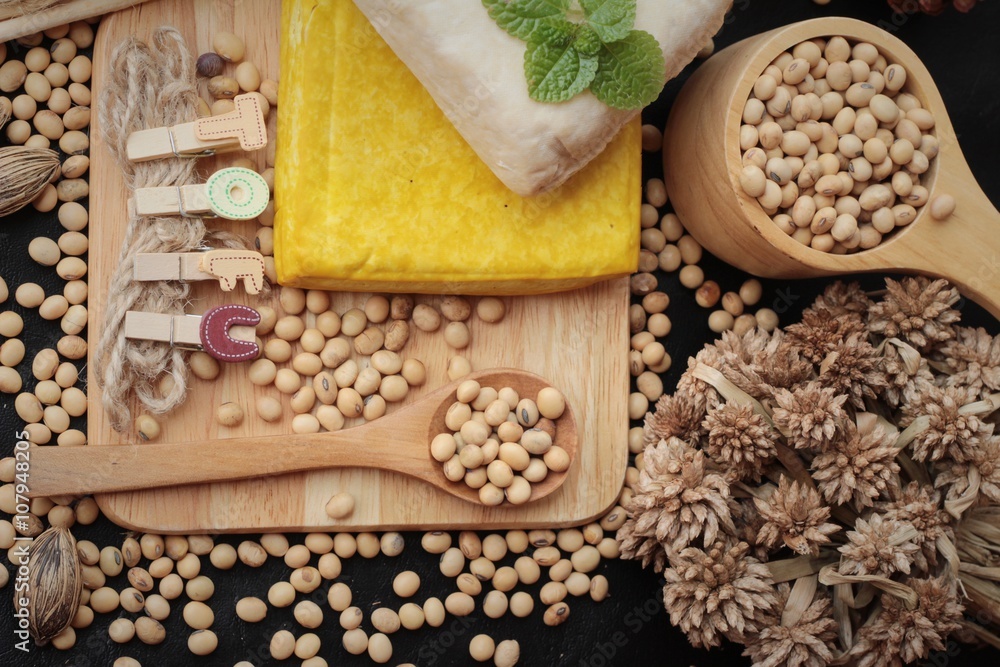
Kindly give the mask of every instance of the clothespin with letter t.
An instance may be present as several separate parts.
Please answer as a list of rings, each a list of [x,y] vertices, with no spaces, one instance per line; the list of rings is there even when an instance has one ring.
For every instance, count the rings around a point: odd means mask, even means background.
[[[128,137],[126,147],[128,157],[133,163],[169,157],[202,157],[236,150],[251,151],[263,148],[267,145],[267,131],[262,107],[255,94],[245,94],[234,97],[235,110],[228,113],[170,127],[162,127],[134,132]]]

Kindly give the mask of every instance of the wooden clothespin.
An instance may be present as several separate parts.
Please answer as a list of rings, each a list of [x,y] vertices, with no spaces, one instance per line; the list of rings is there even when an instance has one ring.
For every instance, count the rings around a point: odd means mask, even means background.
[[[263,111],[259,101],[254,94],[245,94],[234,97],[235,111],[217,116],[201,118],[196,121],[172,126],[138,131],[129,135],[126,146],[128,159],[138,162],[170,157],[202,157],[237,150],[251,151],[263,148],[267,145],[267,134]]]
[[[152,281],[169,280],[194,281],[218,279],[222,290],[228,292],[235,288],[237,281],[242,280],[245,291],[249,294],[259,294],[263,286],[265,264],[263,257],[259,252],[236,249],[218,249],[203,252],[181,253],[138,253],[135,258],[133,279],[137,281]]]
[[[125,338],[147,340],[166,343],[172,346],[204,351],[215,359],[225,362],[237,362],[255,359],[259,354],[255,329],[261,318],[258,311],[244,305],[225,305],[210,309],[203,315],[174,315],[133,311],[127,311],[125,321]]]
[[[264,178],[252,170],[243,168],[227,168],[215,172],[206,183],[173,187],[139,188],[134,193],[134,213],[139,216],[162,215],[193,217],[218,217],[233,220],[251,220],[265,211],[270,195],[268,186]]]

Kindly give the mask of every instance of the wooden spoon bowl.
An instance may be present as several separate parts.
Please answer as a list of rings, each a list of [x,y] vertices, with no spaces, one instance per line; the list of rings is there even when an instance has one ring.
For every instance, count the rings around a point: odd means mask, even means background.
[[[370,423],[341,431],[327,433],[246,437],[191,443],[108,446],[93,445],[73,448],[34,446],[30,447],[31,475],[30,496],[73,495],[236,480],[335,467],[379,468],[410,475],[464,500],[480,504],[478,491],[461,482],[452,482],[445,477],[441,463],[431,457],[430,444],[435,435],[449,431],[444,421],[448,408],[457,400],[456,391],[460,383],[473,378],[483,386],[514,388],[520,396],[534,398],[541,389],[552,385],[539,376],[516,369],[481,370],[438,389],[410,405]],[[556,422],[555,446],[562,447],[569,455],[571,467],[575,461],[580,438],[571,406],[567,404],[564,414]],[[533,484],[528,503],[543,498],[560,488],[569,472],[550,472],[543,481]]]
[[[708,250],[726,262],[761,277],[796,278],[859,272],[889,271],[926,274],[951,280],[969,297],[1000,318],[1000,216],[976,182],[963,155],[940,94],[929,73],[915,53],[901,41],[875,26],[852,19],[832,17],[793,24],[747,39],[724,49],[700,66],[682,90],[674,104],[666,128],[664,146],[665,179],[673,206],[688,231]],[[956,211],[944,222],[932,219],[925,204],[912,223],[896,230],[877,247],[847,255],[833,255],[804,246],[780,230],[755,199],[746,194],[739,183],[742,155],[739,139],[742,111],[756,80],[774,58],[804,40],[837,35],[874,44],[890,63],[898,63],[908,71],[904,91],[911,93],[933,114],[940,152],[920,181],[929,190],[929,202],[935,195],[950,194],[958,201]]]

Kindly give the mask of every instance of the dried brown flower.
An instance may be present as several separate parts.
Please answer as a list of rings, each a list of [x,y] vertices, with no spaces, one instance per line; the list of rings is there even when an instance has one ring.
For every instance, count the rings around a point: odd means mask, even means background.
[[[620,559],[641,561],[643,569],[652,565],[655,572],[662,572],[667,563],[667,554],[663,546],[654,535],[649,536],[636,534],[636,522],[628,519],[617,532],[616,537],[619,544]]]
[[[706,412],[707,402],[705,394],[695,394],[678,392],[673,395],[664,395],[656,402],[655,411],[646,415],[644,427],[644,441],[647,446],[654,445],[660,441],[675,437],[693,444],[701,434],[701,424]]]
[[[849,337],[855,334],[866,334],[867,332],[862,315],[855,313],[848,313],[834,318],[825,312],[805,311],[800,322],[789,325],[784,328],[789,342],[805,359],[817,365]]]
[[[846,394],[836,395],[834,388],[824,388],[818,382],[812,381],[796,387],[792,392],[781,388],[774,395],[775,408],[772,415],[775,426],[787,434],[788,443],[798,449],[825,450],[836,435],[842,422],[848,418],[843,406],[848,398]]]
[[[929,421],[928,427],[916,435],[912,443],[912,457],[918,461],[937,461],[946,456],[957,462],[969,461],[973,452],[980,447],[982,441],[993,433],[993,425],[986,423],[975,414],[963,414],[960,408],[977,400],[979,396],[975,390],[963,387],[939,387],[929,382],[921,382],[918,387],[919,393],[913,400],[903,406],[899,425],[908,426],[916,419],[925,415]]]
[[[821,385],[832,388],[838,394],[847,394],[848,398],[855,407],[863,410],[865,398],[875,399],[888,384],[883,371],[879,367],[880,356],[867,339],[867,334],[854,333],[835,345],[819,365],[819,381]]]
[[[828,286],[824,291],[804,313],[819,314],[832,319],[852,314],[860,316],[865,316],[872,303],[858,282],[846,283],[839,281]]]
[[[730,331],[724,332],[721,338],[698,353],[695,360],[718,370],[741,390],[757,399],[769,397],[778,388],[790,388],[809,378],[813,372],[812,367],[787,340],[780,330],[768,333],[758,328],[748,332],[741,337]],[[690,361],[688,370],[678,383],[678,390],[701,392],[708,385],[688,376],[696,364]]]
[[[757,543],[773,548],[782,543],[797,553],[804,555],[818,555],[819,546],[831,542],[828,536],[840,530],[840,526],[826,522],[831,513],[830,507],[824,504],[820,495],[816,490],[806,485],[791,481],[786,477],[782,477],[777,488],[767,500],[754,499],[755,504],[762,517],[766,520],[756,539]]]
[[[871,331],[889,337],[900,337],[922,351],[935,344],[954,338],[955,332],[952,325],[960,319],[960,313],[951,307],[960,299],[959,291],[943,279],[934,280],[921,276],[903,278],[900,282],[886,278],[887,293],[881,302],[874,304],[869,310],[868,324]]]
[[[925,572],[937,564],[937,551],[936,540],[943,536],[951,536],[950,516],[941,508],[941,494],[930,486],[914,481],[903,487],[897,499],[880,504],[885,519],[909,523],[918,531],[914,542],[922,548],[914,556],[914,563],[921,570]]]
[[[722,474],[706,471],[705,452],[694,449],[675,438],[647,448],[644,455],[644,469],[640,474],[633,496],[626,509],[628,514],[626,535],[634,538],[622,548],[638,554],[641,547],[636,538],[656,538],[669,553],[685,548],[701,535],[705,545],[710,545],[718,538],[721,530],[733,535],[735,531],[731,518],[729,485]]]
[[[774,459],[776,453],[774,442],[778,433],[750,406],[729,402],[709,412],[703,423],[703,427],[708,431],[706,450],[713,461],[725,469],[731,469],[739,479],[750,479],[759,480],[764,466]]]
[[[693,357],[689,357],[687,368],[682,374],[678,381],[675,395],[684,394],[691,398],[703,396],[708,407],[715,407],[724,401],[713,386],[704,381],[694,377],[694,370],[700,363],[715,368],[721,368],[721,354],[717,346],[721,342],[717,340],[714,344],[707,344]]]
[[[769,557],[769,548],[757,542],[757,537],[766,522],[754,503],[755,499],[751,498],[735,498],[731,504],[731,514],[736,531],[735,535],[736,539],[746,542],[751,546],[751,555],[760,560],[766,562]]]
[[[902,403],[914,400],[919,394],[918,382],[933,382],[934,378],[925,360],[916,349],[897,339],[885,341],[882,346],[882,356],[879,362],[881,371],[885,374],[887,385],[881,397],[892,407],[897,407]]]
[[[888,519],[877,513],[871,516],[868,521],[862,518],[857,519],[854,530],[847,533],[848,543],[838,548],[842,556],[838,572],[843,575],[878,575],[889,577],[896,572],[909,573],[915,555],[920,549],[915,541],[916,531],[911,524],[892,519]]]
[[[954,340],[949,341],[942,346],[939,351],[952,374],[947,381],[949,386],[965,386],[981,394],[1000,391],[1000,337],[993,337],[985,329],[955,326],[954,330],[956,335]]]
[[[678,626],[687,634],[690,641],[696,647],[720,646],[722,636],[739,643],[758,632],[769,614],[773,614],[779,607],[780,602],[768,568],[747,554],[750,545],[742,542],[730,547],[720,540],[705,551],[694,547],[686,548],[670,558],[671,567],[665,569],[664,603],[673,624]]]
[[[751,657],[754,667],[826,667],[834,658],[833,654],[838,626],[832,615],[832,605],[829,597],[824,596],[816,598],[793,625],[787,626],[776,624],[766,627],[748,645],[743,655]]]
[[[992,436],[982,439],[979,446],[972,453],[967,463],[955,463],[939,472],[933,481],[936,488],[947,488],[946,499],[950,501],[959,499],[969,493],[974,472],[978,485],[978,493],[996,503],[1000,503],[1000,436]]]
[[[834,441],[829,450],[816,456],[812,464],[813,471],[812,475],[820,491],[829,503],[844,504],[852,501],[856,508],[871,506],[876,498],[898,482],[899,465],[894,461],[898,451],[894,445],[895,436],[886,432],[879,424],[866,431],[860,430],[854,422],[848,421],[845,425],[845,436]]]
[[[858,633],[856,643],[851,652],[858,660],[858,667],[895,667],[927,658],[931,650],[945,650],[945,638],[958,628],[962,617],[963,607],[958,598],[954,578],[909,579],[905,583],[917,593],[918,603],[915,609],[909,611],[903,601],[889,594],[881,595],[882,609],[875,621],[862,627]]]

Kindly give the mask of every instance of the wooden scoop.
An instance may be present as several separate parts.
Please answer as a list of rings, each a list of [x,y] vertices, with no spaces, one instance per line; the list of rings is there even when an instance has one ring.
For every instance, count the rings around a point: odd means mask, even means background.
[[[437,434],[449,431],[444,421],[447,410],[456,400],[456,389],[463,380],[475,379],[483,386],[514,388],[521,396],[534,398],[540,389],[550,386],[543,378],[517,369],[494,369],[476,372],[436,390],[407,407],[365,425],[330,433],[245,437],[189,443],[75,447],[31,446],[30,451],[30,496],[72,495],[235,480],[335,467],[380,468],[416,477],[463,500],[479,503],[478,491],[461,482],[451,482],[444,476],[442,464],[430,457],[430,442]],[[555,445],[567,450],[572,465],[578,449],[578,430],[570,405],[556,422]],[[563,484],[567,473],[550,472],[541,483],[533,483],[529,503],[549,495]]]
[[[943,101],[929,73],[914,52],[898,39],[865,22],[837,17],[805,21],[755,36],[726,48],[701,65],[681,91],[672,109],[665,132],[664,161],[666,184],[676,212],[689,232],[707,249],[725,261],[757,276],[784,278],[810,277],[857,272],[891,271],[926,274],[951,280],[969,297],[1000,318],[1000,215],[978,186],[962,154]],[[834,255],[807,248],[785,234],[740,186],[741,154],[739,139],[742,111],[757,78],[777,55],[805,40],[837,35],[874,44],[890,63],[900,63],[908,72],[904,90],[916,96],[934,116],[941,151],[921,180],[931,195],[951,194],[958,203],[954,214],[942,222],[931,218],[926,204],[912,223],[895,231],[880,246],[848,255]]]

